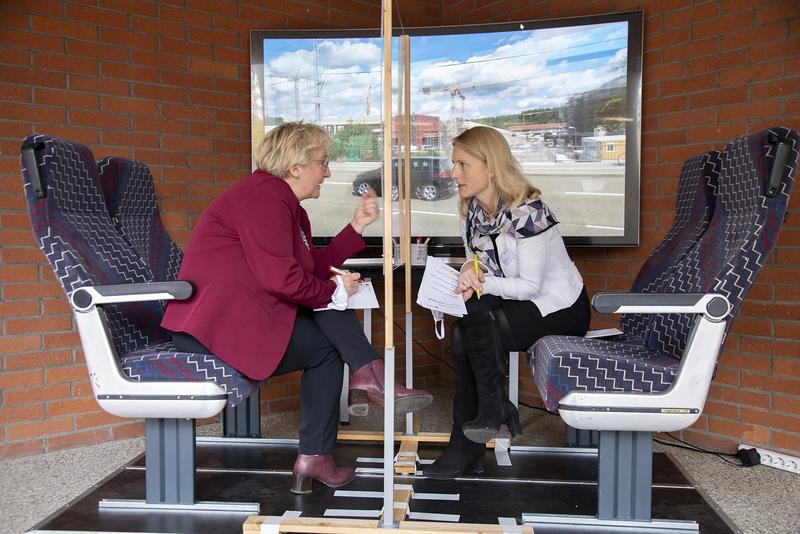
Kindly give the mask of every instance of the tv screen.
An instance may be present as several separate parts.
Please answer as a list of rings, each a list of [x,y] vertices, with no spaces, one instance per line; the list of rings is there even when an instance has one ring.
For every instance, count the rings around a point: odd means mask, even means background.
[[[431,245],[459,245],[456,187],[451,177],[452,138],[465,129],[482,124],[497,129],[506,139],[529,181],[543,192],[543,199],[556,215],[567,245],[638,245],[642,47],[642,12],[482,25],[410,28],[404,30],[410,37],[410,157],[411,235],[431,239]],[[268,130],[284,122],[302,120],[320,125],[332,135],[330,177],[325,181],[320,199],[303,202],[311,218],[315,236],[324,240],[336,234],[351,218],[356,196],[371,185],[382,195],[380,178],[382,170],[382,56],[379,30],[257,31],[251,33],[252,131],[253,154]],[[367,231],[368,242],[378,245],[382,224],[373,224]],[[396,102],[398,87],[402,87],[395,63],[392,92]],[[398,140],[395,125],[392,135],[395,148]],[[396,175],[397,159],[391,162]]]

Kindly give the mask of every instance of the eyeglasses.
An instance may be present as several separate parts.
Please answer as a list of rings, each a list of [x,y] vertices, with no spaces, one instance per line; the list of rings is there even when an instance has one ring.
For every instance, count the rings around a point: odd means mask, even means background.
[[[323,172],[329,170],[329,165],[330,161],[328,157],[324,157],[326,158],[319,159],[315,159],[311,160],[311,161],[320,163],[322,168]]]

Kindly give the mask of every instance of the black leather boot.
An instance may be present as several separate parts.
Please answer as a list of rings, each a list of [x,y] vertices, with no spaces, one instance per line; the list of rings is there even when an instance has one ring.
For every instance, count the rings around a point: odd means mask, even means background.
[[[502,424],[506,424],[513,438],[522,432],[516,407],[507,397],[504,387],[504,376],[501,358],[505,358],[505,353],[494,311],[466,315],[467,320],[463,326],[467,354],[474,374],[479,403],[478,414],[474,419],[466,422],[462,428],[464,435],[470,440],[476,443],[485,443],[496,437]]]
[[[443,454],[433,463],[424,467],[423,474],[427,477],[435,479],[452,479],[460,476],[470,471],[477,474],[482,473],[484,469],[483,461],[486,449],[485,444],[477,444],[465,438],[461,426],[467,421],[474,418],[478,412],[478,400],[473,372],[464,350],[463,333],[461,326],[458,321],[453,326],[452,333],[455,373],[455,390],[453,402],[453,418],[454,422],[448,445]]]

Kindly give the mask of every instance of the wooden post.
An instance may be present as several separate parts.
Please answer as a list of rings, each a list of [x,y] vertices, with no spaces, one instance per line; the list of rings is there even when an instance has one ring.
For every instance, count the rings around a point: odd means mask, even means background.
[[[391,123],[392,119],[391,92],[392,83],[391,70],[392,48],[392,0],[382,0],[382,17],[381,21],[383,48],[383,83],[382,102],[383,124],[383,186],[384,226],[383,239],[384,261],[385,335],[384,410],[384,456],[383,507],[384,513],[379,525],[384,528],[394,528],[394,471],[393,467],[394,451],[394,368],[395,364],[393,334],[393,256],[392,207],[391,183],[392,179],[392,130]]]

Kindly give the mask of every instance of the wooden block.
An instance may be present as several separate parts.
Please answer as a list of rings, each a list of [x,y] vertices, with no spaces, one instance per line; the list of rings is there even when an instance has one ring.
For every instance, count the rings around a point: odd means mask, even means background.
[[[447,523],[422,521],[404,521],[400,523],[398,530],[405,534],[499,534],[503,534],[503,526],[498,524]],[[534,534],[533,527],[525,524],[522,528],[522,534]]]
[[[419,441],[411,440],[407,439],[403,439],[400,444],[399,451],[400,454],[405,453],[411,453],[412,455],[416,455],[418,450]]]
[[[298,517],[300,518],[289,518],[282,520],[278,527],[280,534],[292,533],[347,534],[386,534],[387,529],[380,528],[380,520],[362,519]],[[422,521],[405,521],[397,518],[397,512],[394,519],[399,522],[398,530],[405,534],[503,534],[503,526],[498,524],[483,524],[449,523]],[[266,520],[266,516],[250,516],[243,525],[244,534],[260,534],[261,524]],[[533,526],[525,525],[521,529],[523,534],[534,534]],[[395,494],[395,500],[399,501],[399,492],[412,493],[406,490],[397,490]],[[405,513],[405,509],[399,511]]]
[[[404,489],[402,490],[394,490],[393,497],[394,502],[397,504],[401,503],[405,505],[403,508],[395,508],[393,520],[396,522],[404,521],[408,513],[408,507],[413,491]]]
[[[412,441],[424,443],[449,443],[449,434],[445,433],[419,433],[415,435],[405,435],[398,432],[394,434],[394,441]],[[337,440],[348,441],[368,441],[383,442],[383,433],[376,431],[358,431],[340,430],[337,435]],[[494,448],[495,444],[495,440],[493,439],[486,443],[487,448]]]
[[[410,436],[404,436],[403,440],[401,441],[394,470],[397,474],[416,474],[416,467],[417,453],[419,442],[417,441],[406,439]],[[406,463],[410,462],[414,465],[397,465],[402,462],[402,463]]]
[[[378,531],[379,520],[369,519],[323,518],[304,517],[288,518],[281,521],[278,528],[280,533],[304,533],[333,534],[348,534],[358,532],[370,533]],[[266,516],[251,516],[244,522],[243,529],[244,534],[254,534],[259,533]]]

